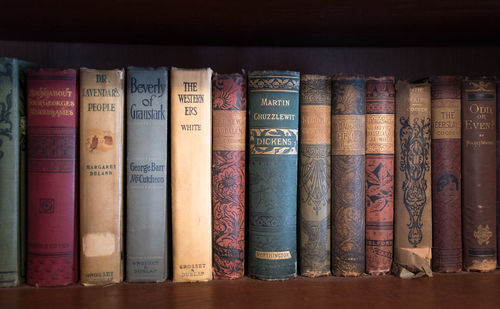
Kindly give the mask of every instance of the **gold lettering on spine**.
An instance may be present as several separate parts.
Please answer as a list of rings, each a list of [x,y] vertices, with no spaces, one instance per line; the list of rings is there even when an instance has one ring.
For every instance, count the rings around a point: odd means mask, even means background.
[[[460,99],[442,99],[440,100],[433,100],[432,102],[433,106],[432,111],[432,139],[461,139],[461,114]]]
[[[332,155],[365,155],[365,115],[332,115]]]
[[[274,260],[280,260],[291,259],[292,257],[290,251],[274,252],[270,252],[256,251],[256,253],[255,254],[257,259]]]
[[[394,123],[395,119],[394,114],[366,114],[366,153],[373,154],[394,154]]]
[[[331,144],[331,139],[330,131],[331,123],[331,106],[323,105],[302,105],[300,112],[301,136],[303,144]]]
[[[246,111],[224,110],[213,110],[213,151],[245,151],[245,139],[246,117]]]

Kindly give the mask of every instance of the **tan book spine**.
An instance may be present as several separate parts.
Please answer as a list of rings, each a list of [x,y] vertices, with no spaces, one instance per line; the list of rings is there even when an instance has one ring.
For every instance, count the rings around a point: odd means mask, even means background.
[[[419,83],[410,83],[403,81],[399,81],[396,85],[396,156],[395,173],[396,177],[395,188],[395,240],[394,253],[395,271],[398,276],[407,278],[424,274],[432,276],[432,272],[430,267],[432,243],[432,217],[431,154],[431,91],[429,82]]]
[[[123,239],[122,235],[123,223],[122,217],[123,175],[122,170],[123,166],[124,88],[124,70],[102,70],[80,69],[80,193],[80,197],[81,283],[85,285],[101,285],[121,282],[123,277]]]
[[[207,281],[212,279],[211,195],[212,120],[211,83],[212,72],[211,68],[201,69],[187,69],[171,68],[171,138],[172,212],[173,258],[173,280],[186,282],[195,281]]]

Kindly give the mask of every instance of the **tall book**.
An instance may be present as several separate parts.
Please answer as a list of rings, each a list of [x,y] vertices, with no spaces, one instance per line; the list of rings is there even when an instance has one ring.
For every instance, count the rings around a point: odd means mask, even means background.
[[[170,81],[171,89],[171,144],[172,202],[173,264],[173,280],[186,282],[193,281],[206,281],[212,279],[212,242],[211,191],[212,121],[212,111],[211,82],[212,72],[211,68],[197,69],[188,69],[172,68]]]
[[[431,88],[429,82],[421,82],[411,83],[404,81],[398,81],[396,85],[396,160],[395,167],[396,171],[395,198],[395,235],[394,258],[395,266],[394,273],[403,278],[425,275],[433,276],[430,266],[432,243],[431,146]]]
[[[332,171],[332,274],[338,276],[358,276],[365,272],[365,127],[365,116],[366,110],[365,101],[365,79],[360,76],[338,74],[332,78],[332,159],[331,163]]]
[[[150,68],[128,67],[127,72],[127,130],[126,193],[126,279],[130,282],[160,282],[166,280],[168,267],[167,236],[167,166],[168,90],[167,69],[163,67],[155,69]]]
[[[461,82],[461,77],[453,76],[438,76],[431,79],[432,139],[432,210],[433,232],[432,269],[437,272],[457,272],[462,270],[461,206]]]
[[[82,68],[80,72],[80,232],[81,246],[80,255],[81,283],[85,285],[100,285],[121,282],[123,277],[123,239],[122,235],[123,219],[123,150],[124,96],[124,70],[97,70]]]
[[[26,210],[25,203],[26,198],[25,183],[25,131],[26,126],[25,113],[25,70],[31,68],[33,64],[13,58],[0,58],[0,249],[0,286],[15,286],[22,282],[25,276],[25,260],[26,256],[25,249],[26,230],[25,219]]]
[[[75,283],[78,277],[77,250],[77,206],[78,202],[77,185],[77,164],[78,100],[78,76],[76,70],[41,69],[28,71],[27,78],[28,167],[28,224],[27,247],[27,283],[36,286],[59,286]]]
[[[299,151],[299,224],[300,247],[299,251],[300,261],[300,271],[301,275],[312,277],[321,276],[330,274],[330,248],[331,208],[331,77],[316,75],[302,75],[300,83],[300,128]]]
[[[393,251],[393,218],[394,204],[393,200],[394,186],[394,142],[395,98],[394,77],[388,76],[384,77],[369,77],[366,81],[366,162],[365,166],[366,184],[366,195],[365,199],[366,209],[366,273],[374,275],[380,275],[387,274],[391,270]]]
[[[498,164],[500,161],[500,129],[498,125],[496,125],[496,158],[497,162],[496,169],[497,167],[496,174],[497,188],[496,193],[497,191],[496,198],[496,210],[497,238],[497,268],[500,264],[500,255],[498,254],[498,250],[500,247],[500,165]],[[496,97],[497,101],[496,106],[497,106],[496,113],[496,124],[500,123],[500,81],[497,80],[496,91],[497,89]]]
[[[249,236],[248,263],[248,273],[251,277],[267,280],[279,280],[295,277],[297,272],[297,238],[296,234],[297,218],[297,192],[299,101],[300,77],[299,72],[285,71],[254,71],[249,74],[248,81],[249,113]]]
[[[246,91],[247,85],[245,76],[241,74],[222,75],[214,73],[212,83],[213,133],[212,170],[212,180],[213,254],[213,274],[216,279],[234,279],[243,277],[244,273],[245,247],[245,175],[246,118],[247,100]]]
[[[463,202],[462,211],[464,268],[468,271],[491,271],[495,269],[497,264],[496,237],[496,168],[496,109],[496,84],[494,80],[486,78],[474,79],[466,78],[462,85],[462,142]]]

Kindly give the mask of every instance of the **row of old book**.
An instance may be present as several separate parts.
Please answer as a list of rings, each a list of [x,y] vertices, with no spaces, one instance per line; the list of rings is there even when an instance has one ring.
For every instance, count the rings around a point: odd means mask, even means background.
[[[28,284],[38,286],[68,285],[80,280],[83,285],[111,284],[125,280],[132,282],[161,282],[172,276],[174,281],[205,281],[213,278],[234,279],[248,276],[268,280],[281,280],[301,275],[313,277],[332,274],[339,276],[394,273],[405,278],[432,275],[432,271],[446,272],[494,270],[497,266],[496,181],[496,80],[487,77],[473,79],[447,75],[417,82],[395,81],[395,77],[367,77],[339,74],[330,77],[287,71],[258,71],[228,75],[212,73],[211,69],[148,68],[130,67],[126,70],[43,69],[16,59],[0,57],[0,286],[18,285],[24,276]]]

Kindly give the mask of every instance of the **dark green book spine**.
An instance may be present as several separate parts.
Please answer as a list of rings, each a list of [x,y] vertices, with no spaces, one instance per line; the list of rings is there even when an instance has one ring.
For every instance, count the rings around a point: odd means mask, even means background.
[[[297,272],[297,183],[298,161],[298,133],[300,76],[299,72],[281,71],[258,71],[249,73],[248,82],[249,114],[249,233],[248,273],[251,277],[267,280],[279,280],[295,277]]]
[[[20,283],[22,275],[21,249],[20,240],[21,233],[20,224],[20,144],[20,105],[22,104],[19,99],[20,88],[19,85],[19,67],[17,59],[1,58],[0,61],[0,286],[13,286]]]
[[[337,75],[332,78],[332,158],[331,162],[332,172],[332,273],[337,276],[357,276],[364,273],[365,267],[365,125],[365,80],[361,77],[355,76]]]

